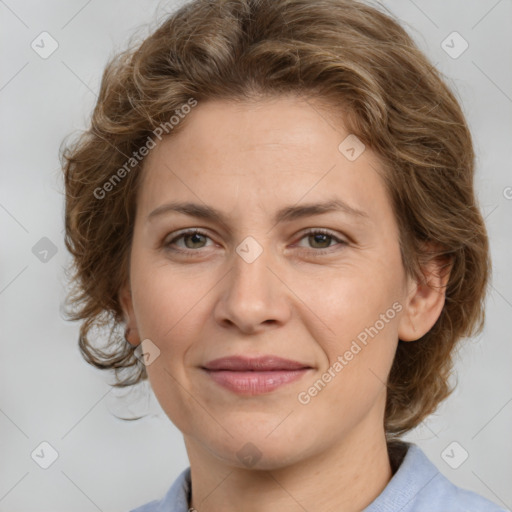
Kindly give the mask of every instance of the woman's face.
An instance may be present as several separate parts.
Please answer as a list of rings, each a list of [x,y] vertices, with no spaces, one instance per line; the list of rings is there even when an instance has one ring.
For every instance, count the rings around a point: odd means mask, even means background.
[[[131,294],[122,295],[125,309],[149,356],[147,369],[151,385],[165,413],[184,434],[188,446],[232,465],[271,468],[296,462],[347,442],[382,433],[387,380],[402,326],[410,286],[401,262],[397,227],[383,181],[376,171],[380,160],[344,129],[341,119],[335,122],[310,101],[306,103],[292,96],[257,103],[213,101],[198,104],[187,117],[185,129],[159,143],[148,155],[138,199],[130,268]],[[241,360],[218,365],[216,372],[204,369],[215,359],[233,357],[252,358],[270,356],[295,361],[302,370],[275,363],[262,372],[237,367]],[[182,234],[197,229],[199,234]]]

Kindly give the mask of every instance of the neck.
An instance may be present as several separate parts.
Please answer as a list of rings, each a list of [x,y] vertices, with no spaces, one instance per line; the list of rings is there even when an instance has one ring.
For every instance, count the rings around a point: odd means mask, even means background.
[[[360,511],[370,504],[384,489],[393,475],[383,428],[377,431],[374,420],[367,425],[359,424],[350,435],[344,437],[343,441],[316,455],[284,467],[267,470],[252,470],[229,465],[213,456],[191,438],[184,436],[191,467],[192,497],[190,506],[198,512],[232,512],[242,510],[246,512],[261,512],[275,509],[285,512],[301,510],[342,510],[346,512]]]

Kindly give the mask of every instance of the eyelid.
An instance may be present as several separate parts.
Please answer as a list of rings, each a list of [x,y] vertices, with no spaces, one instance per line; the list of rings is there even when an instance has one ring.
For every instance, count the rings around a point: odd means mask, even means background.
[[[334,231],[327,228],[317,228],[314,227],[310,228],[306,228],[299,233],[300,239],[307,235],[311,234],[315,234],[319,233],[327,235],[340,242],[344,242],[348,243],[348,241],[344,239],[341,235]]]
[[[168,246],[172,242],[187,235],[199,234],[213,241],[213,240],[209,233],[201,228],[185,228],[174,232],[163,238],[162,246]]]

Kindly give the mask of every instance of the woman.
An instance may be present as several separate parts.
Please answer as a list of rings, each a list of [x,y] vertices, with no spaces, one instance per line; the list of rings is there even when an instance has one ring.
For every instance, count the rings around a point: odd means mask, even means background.
[[[473,191],[474,156],[470,134],[458,103],[436,71],[397,23],[376,9],[350,0],[195,0],[181,7],[137,48],[122,53],[106,67],[90,130],[65,153],[66,241],[75,261],[74,320],[83,320],[79,345],[87,361],[101,368],[134,369],[119,385],[127,386],[148,378],[163,410],[183,434],[190,463],[162,499],[139,507],[136,511],[218,511],[315,510],[433,512],[501,510],[489,500],[449,483],[417,446],[398,438],[416,426],[450,394],[451,354],[460,339],[480,331],[490,264],[486,231]],[[112,353],[94,349],[91,330],[103,324],[111,327]],[[125,343],[115,344],[120,328],[125,328]]]

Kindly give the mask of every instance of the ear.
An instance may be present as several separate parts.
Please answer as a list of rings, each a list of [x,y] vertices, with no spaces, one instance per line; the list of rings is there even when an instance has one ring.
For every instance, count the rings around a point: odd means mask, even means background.
[[[409,278],[407,300],[404,306],[404,311],[399,321],[398,332],[399,339],[403,341],[415,341],[425,335],[434,325],[441,314],[445,301],[445,294],[452,264],[445,259],[434,257],[421,267],[423,276],[419,279]]]
[[[141,342],[134,313],[132,297],[130,286],[127,284],[119,291],[119,300],[122,308],[126,326],[125,337],[126,341],[130,343],[134,347],[138,346]]]

